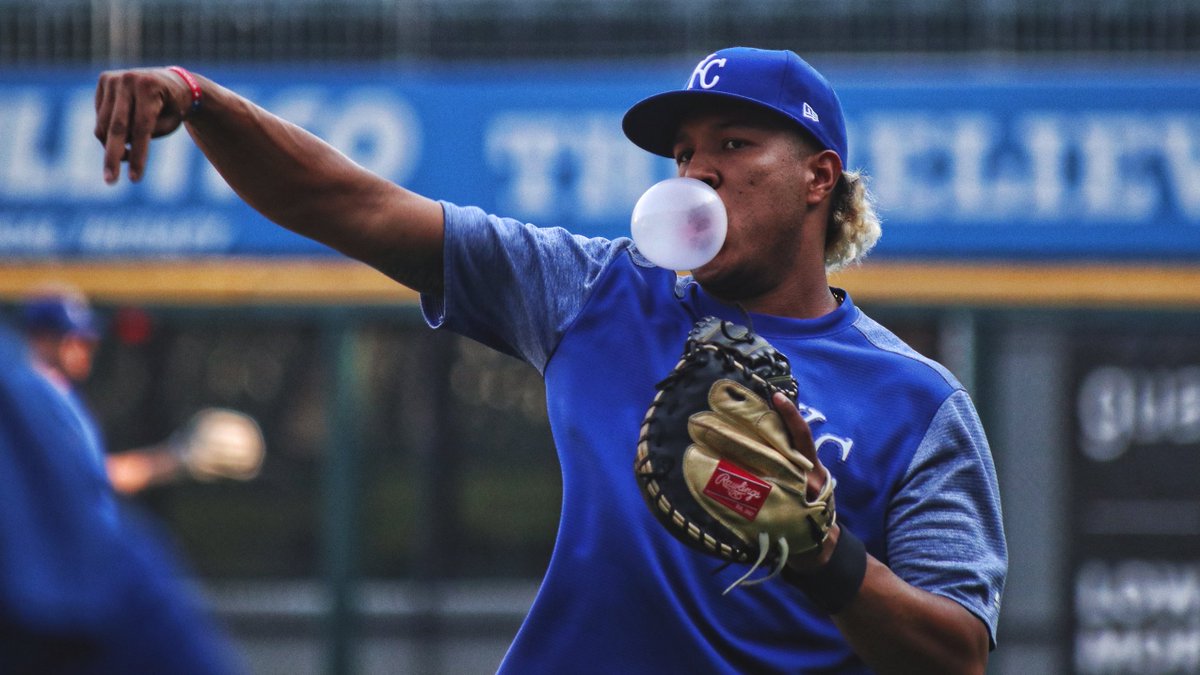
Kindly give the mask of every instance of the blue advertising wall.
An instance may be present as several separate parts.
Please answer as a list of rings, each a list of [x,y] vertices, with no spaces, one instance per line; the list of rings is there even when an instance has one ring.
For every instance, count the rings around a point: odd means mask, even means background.
[[[1193,75],[1156,70],[927,68],[898,66],[888,71],[822,63],[847,108],[851,165],[868,171],[886,225],[875,259],[1185,261],[1200,259],[1200,91]],[[368,67],[334,70],[263,67],[237,70],[196,68],[333,143],[359,163],[415,191],[544,225],[560,225],[586,235],[625,236],[631,207],[647,186],[674,173],[671,161],[642,152],[623,138],[619,122],[624,109],[645,95],[683,83],[692,63],[662,63],[471,67]],[[182,131],[154,145],[145,182],[108,187],[101,179],[101,149],[94,136],[93,86],[98,72],[83,69],[0,72],[0,254],[6,259],[105,260],[168,256],[327,256],[331,252],[267,223],[237,199]]]

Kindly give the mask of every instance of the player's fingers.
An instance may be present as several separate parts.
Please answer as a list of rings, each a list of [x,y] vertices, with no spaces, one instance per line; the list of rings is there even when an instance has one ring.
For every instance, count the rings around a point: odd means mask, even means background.
[[[106,82],[106,77],[103,72],[98,79],[95,91],[94,102],[94,107],[96,115],[95,119],[94,136],[103,143],[103,120],[108,106],[106,105],[108,88]]]
[[[783,421],[796,449],[808,459],[815,462],[817,458],[810,428],[801,415],[797,406],[783,392],[774,392],[772,398],[772,405]]]
[[[161,108],[161,100],[143,98],[139,97],[136,102],[130,127],[127,158],[129,167],[128,172],[131,181],[139,181],[144,173],[148,158],[155,120]]]
[[[95,102],[96,108],[96,122],[94,134],[104,147],[103,173],[106,183],[114,183],[119,177],[120,164],[126,155],[126,148],[124,128],[118,124],[116,131],[120,134],[115,139],[113,135],[114,117],[119,114],[127,114],[127,108],[122,107],[122,112],[118,114],[117,107],[120,84],[114,75],[106,72],[101,74],[97,86]]]
[[[148,160],[151,139],[156,135],[156,126],[163,111],[164,101],[168,94],[162,81],[150,72],[138,72],[135,77],[131,74],[128,87],[132,90],[132,103],[130,111],[128,135],[127,141],[129,146],[128,159],[130,180],[137,181],[142,177]]]
[[[821,464],[817,454],[810,427],[804,419],[796,405],[781,392],[774,392],[772,399],[772,404],[780,416],[792,439],[795,448],[814,465],[815,469],[809,473],[808,482],[808,490],[810,497],[814,496],[819,493],[827,478],[827,472]]]
[[[151,139],[177,127],[181,118],[160,122],[169,94],[167,81],[153,70],[132,70],[102,74],[96,95],[97,117],[95,133],[104,146],[104,179],[113,184],[119,177],[120,165],[123,160],[128,161],[130,180],[139,181],[145,170]],[[160,125],[167,131],[159,130]]]
[[[129,159],[131,171],[134,165],[128,149],[132,119],[137,106],[135,80],[136,76],[133,72],[127,71],[112,76],[109,85],[111,89],[111,109],[105,124],[104,137],[105,156],[104,165],[104,177],[107,183],[115,183],[119,177],[121,160]]]

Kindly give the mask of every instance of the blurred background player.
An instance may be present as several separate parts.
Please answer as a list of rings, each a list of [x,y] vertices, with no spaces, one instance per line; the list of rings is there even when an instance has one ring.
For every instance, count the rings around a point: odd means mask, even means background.
[[[0,671],[6,675],[154,673],[226,675],[242,671],[228,643],[182,578],[179,566],[147,524],[123,513],[118,519],[110,490],[105,508],[96,508],[97,495],[104,496],[94,428],[82,417],[85,412],[39,360],[54,356],[52,332],[40,331],[30,343],[45,350],[31,360],[20,337],[0,325],[0,475],[5,479],[0,494]],[[66,320],[74,333],[70,339],[57,338],[61,357],[78,366],[94,344],[82,315],[65,316],[57,312],[65,308],[33,303],[28,316],[43,327]]]
[[[237,411],[215,408],[201,410],[169,439],[153,445],[106,454],[102,432],[79,389],[92,373],[94,358],[102,337],[101,322],[83,293],[67,285],[53,285],[40,288],[29,295],[20,306],[19,320],[34,368],[63,395],[88,443],[86,453],[104,472],[116,492],[130,496],[151,487],[171,483],[191,477],[202,480],[221,478],[247,480],[257,475],[263,460],[265,449],[261,432],[253,419]]]
[[[105,466],[105,448],[101,431],[90,409],[81,396],[76,386],[90,376],[100,335],[95,315],[83,294],[67,286],[47,286],[37,290],[24,301],[19,309],[18,322],[24,336],[27,357],[34,370],[61,398],[64,410],[70,413],[67,422],[77,433],[80,443],[72,445],[73,449],[81,454],[91,472],[92,491],[103,512],[115,514]]]

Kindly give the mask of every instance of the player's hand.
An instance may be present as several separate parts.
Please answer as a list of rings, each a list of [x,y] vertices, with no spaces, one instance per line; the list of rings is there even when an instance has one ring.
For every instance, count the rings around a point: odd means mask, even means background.
[[[814,468],[809,472],[806,486],[809,499],[815,499],[830,476],[828,471],[820,462],[810,428],[801,415],[797,406],[782,393],[776,392],[772,399],[772,405],[779,414],[790,436],[795,449],[813,464]],[[836,544],[840,530],[835,523],[823,545],[814,551],[793,555],[789,560],[788,566],[799,572],[812,571],[826,563]]]
[[[151,139],[170,133],[179,127],[191,102],[191,93],[186,83],[176,74],[165,68],[106,71],[99,76],[95,99],[96,115],[95,135],[104,146],[104,180],[111,185],[119,179],[121,162],[127,161],[129,165],[128,173],[131,181],[139,181],[144,174]]]
[[[810,427],[804,420],[796,405],[780,392],[773,394],[772,405],[781,417],[790,436],[794,447],[807,459],[812,462],[814,469],[808,474],[807,485],[807,495],[809,499],[814,499],[820,492],[829,474],[818,458]]]

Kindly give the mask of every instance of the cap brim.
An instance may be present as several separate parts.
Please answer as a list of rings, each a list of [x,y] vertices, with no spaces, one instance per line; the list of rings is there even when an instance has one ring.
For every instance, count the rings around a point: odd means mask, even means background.
[[[756,99],[726,92],[693,89],[671,91],[651,96],[633,105],[625,114],[622,125],[625,135],[636,145],[654,154],[666,157],[674,157],[674,146],[680,123],[686,115],[696,110],[706,101],[723,100],[744,102],[758,106],[785,119],[792,119],[772,107]]]

